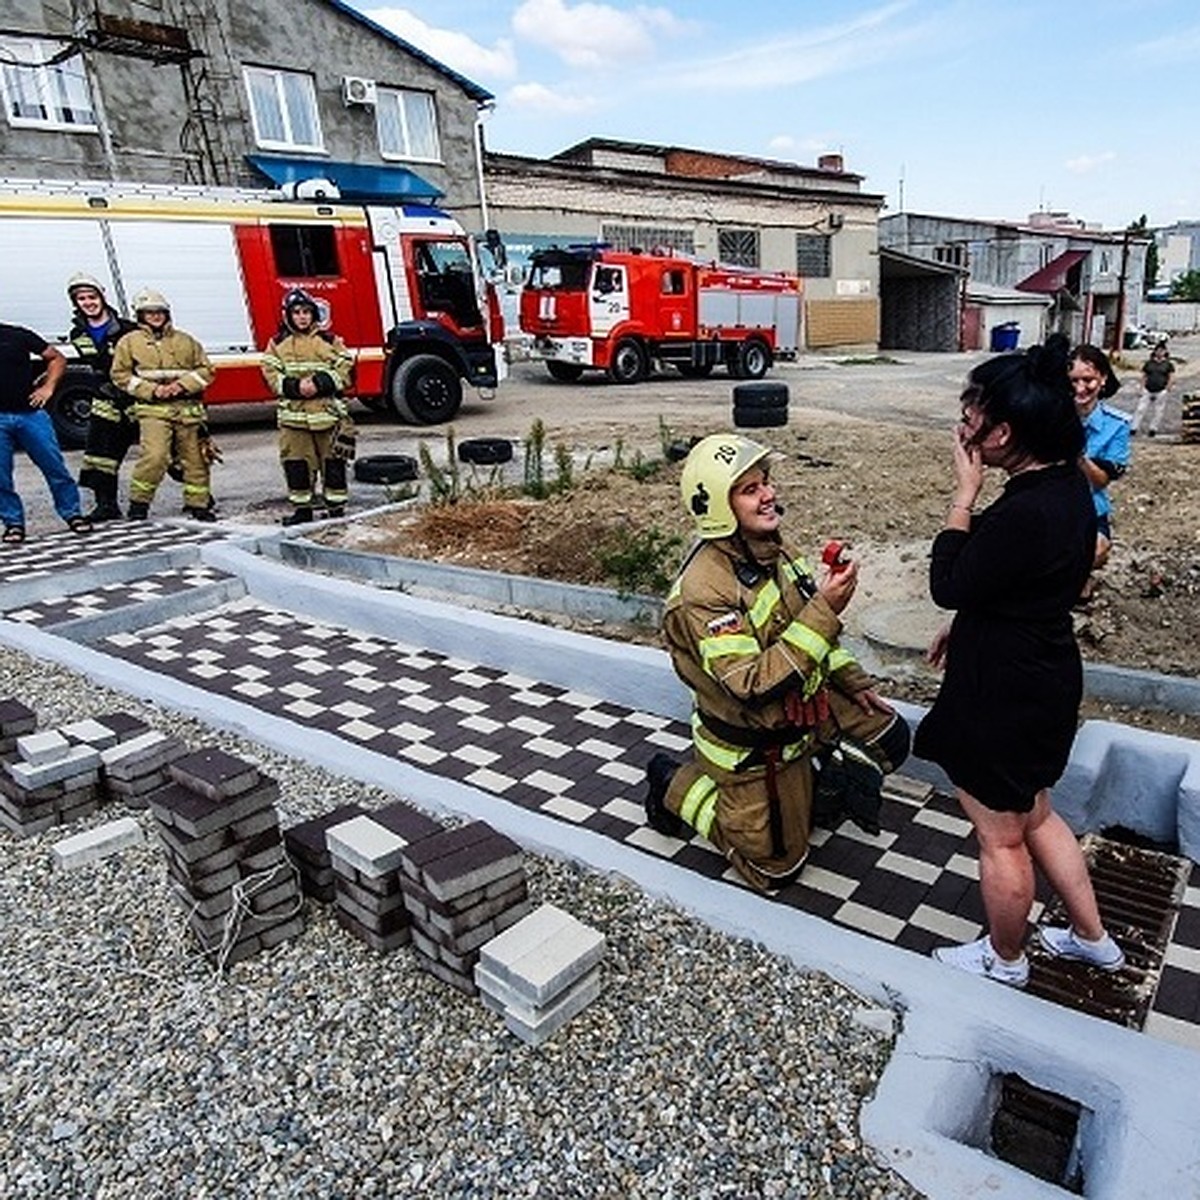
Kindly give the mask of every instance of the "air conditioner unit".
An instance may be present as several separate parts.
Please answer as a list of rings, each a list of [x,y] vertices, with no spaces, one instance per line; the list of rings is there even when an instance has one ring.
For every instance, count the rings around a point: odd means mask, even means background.
[[[369,106],[376,104],[377,90],[376,80],[361,77],[345,76],[342,80],[342,95],[344,104],[348,106],[358,105]]]

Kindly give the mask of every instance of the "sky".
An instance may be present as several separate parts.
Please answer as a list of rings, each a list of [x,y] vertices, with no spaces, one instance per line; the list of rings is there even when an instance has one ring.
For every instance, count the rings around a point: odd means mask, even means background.
[[[1059,211],[1106,228],[1121,228],[1145,215],[1152,227],[1200,217],[1200,69],[1200,5],[1194,0],[691,0],[641,4],[615,0],[410,0],[402,7],[352,0],[357,9],[496,95],[484,132],[489,149],[543,158],[593,136],[750,155],[813,166],[822,152],[843,154],[846,170],[863,176],[862,190],[884,196],[886,209],[1021,222],[1037,211]]]

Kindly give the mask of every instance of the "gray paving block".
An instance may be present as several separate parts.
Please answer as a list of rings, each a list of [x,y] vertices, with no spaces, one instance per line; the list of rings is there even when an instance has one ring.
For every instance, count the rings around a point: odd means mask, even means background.
[[[403,839],[364,814],[328,829],[326,836],[331,856],[351,865],[354,869],[371,878],[376,878],[399,867],[405,846]]]
[[[71,742],[87,744],[99,750],[105,749],[116,744],[119,740],[116,732],[105,724],[93,718],[86,718],[59,727],[59,732]]]
[[[48,815],[35,818],[22,818],[14,817],[8,809],[0,806],[0,824],[17,838],[24,838],[39,835],[60,824],[57,814],[52,812]]]
[[[326,842],[326,833],[329,828],[365,813],[364,809],[355,803],[340,806],[320,816],[291,825],[284,830],[284,839],[290,854],[307,860],[318,866],[329,866],[329,851]]]
[[[170,763],[187,752],[187,747],[180,738],[153,730],[147,731],[100,751],[103,771],[110,779],[129,780],[165,767]]]
[[[64,757],[71,746],[71,742],[57,730],[52,729],[27,734],[16,739],[16,749],[22,761],[35,766],[53,762]]]
[[[217,748],[211,747],[184,754],[171,762],[167,770],[173,779],[213,801],[228,800],[254,788],[261,776],[257,766]]]
[[[537,1047],[544,1043],[584,1008],[599,996],[601,985],[598,968],[580,980],[582,986],[571,989],[556,1001],[542,1010],[536,1021],[527,1021],[511,1009],[506,1009],[503,1019],[506,1027],[529,1046]]]
[[[35,765],[27,762],[12,762],[4,764],[10,776],[18,785],[31,790],[55,783],[78,778],[90,771],[98,775],[101,763],[100,752],[88,746],[68,747],[66,752],[54,760]]]
[[[460,973],[439,960],[419,952],[415,957],[416,962],[419,967],[468,996],[477,996],[478,990],[473,980],[469,974]]]
[[[481,959],[489,973],[504,982],[533,1006],[542,1006],[598,963],[603,956],[605,940],[603,935],[555,906],[545,904],[482,947]]]

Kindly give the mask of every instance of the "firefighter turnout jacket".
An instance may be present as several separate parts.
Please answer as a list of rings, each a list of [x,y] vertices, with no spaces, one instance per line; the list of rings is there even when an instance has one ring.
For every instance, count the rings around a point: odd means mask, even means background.
[[[866,713],[852,697],[873,686],[873,680],[838,642],[842,621],[820,594],[803,558],[778,538],[751,539],[735,535],[700,542],[690,554],[666,602],[663,629],[675,670],[693,694],[693,759],[675,772],[665,797],[666,807],[714,844],[752,885],[765,890],[792,877],[803,864],[809,845],[813,792],[812,757],[844,734],[862,744],[885,771],[895,767],[874,744],[900,718],[888,712]]]
[[[137,417],[151,416],[187,423],[203,423],[205,416],[202,394],[213,380],[214,372],[203,346],[198,340],[168,323],[158,335],[143,325],[121,339],[114,354],[111,374],[114,384],[134,397]],[[178,381],[184,394],[174,400],[156,399],[154,392],[157,385]]]
[[[319,431],[332,428],[349,413],[341,394],[349,387],[354,359],[341,339],[325,331],[290,332],[285,329],[268,343],[262,359],[263,374],[270,389],[279,399],[277,414],[279,426]],[[304,377],[311,377],[316,388],[316,396],[309,398],[301,397],[298,384]]]

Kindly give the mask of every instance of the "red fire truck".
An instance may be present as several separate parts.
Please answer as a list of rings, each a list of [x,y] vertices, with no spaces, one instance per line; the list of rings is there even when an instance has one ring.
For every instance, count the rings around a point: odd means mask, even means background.
[[[802,282],[795,276],[703,262],[662,252],[617,252],[600,243],[535,252],[520,303],[520,329],[533,337],[533,356],[544,360],[551,375],[559,381],[575,381],[588,369],[605,370],[616,383],[634,383],[646,378],[654,361],[671,364],[688,377],[703,377],[720,363],[736,378],[759,379],[769,370],[775,356],[794,353],[798,344]]]
[[[262,349],[280,325],[282,297],[295,286],[310,292],[355,356],[355,392],[365,403],[415,424],[433,424],[451,420],[461,405],[464,379],[480,389],[494,389],[504,372],[502,320],[494,290],[483,281],[473,242],[454,218],[432,207],[341,203],[332,184],[314,180],[298,185],[306,199],[286,199],[281,192],[103,183],[0,181],[0,285],[4,320],[33,328],[51,342],[63,339],[71,319],[64,284],[74,272],[87,272],[104,284],[110,303],[124,312],[136,291],[148,286],[167,295],[177,325],[201,339],[217,371],[205,400],[212,405],[270,400],[259,366]],[[81,446],[96,380],[81,366],[70,365],[50,411],[60,438],[66,446]]]

